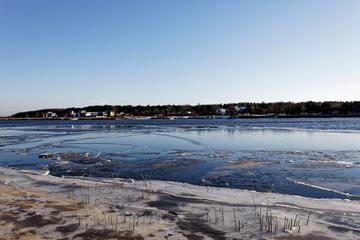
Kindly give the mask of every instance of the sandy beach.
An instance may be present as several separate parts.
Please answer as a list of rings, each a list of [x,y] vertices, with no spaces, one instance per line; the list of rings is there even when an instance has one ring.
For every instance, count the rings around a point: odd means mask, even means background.
[[[360,203],[356,201],[333,199],[314,199],[297,196],[232,189],[203,187],[181,183],[157,181],[146,179],[139,181],[120,179],[61,178],[6,168],[0,168],[0,239],[81,239],[247,239],[360,239]]]

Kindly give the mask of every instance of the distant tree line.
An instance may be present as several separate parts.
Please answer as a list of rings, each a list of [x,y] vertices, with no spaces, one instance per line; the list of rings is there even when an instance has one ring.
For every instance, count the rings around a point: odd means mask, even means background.
[[[279,102],[267,103],[263,102],[259,103],[243,102],[236,103],[218,104],[179,105],[168,105],[144,106],[140,105],[136,106],[128,105],[103,105],[89,106],[81,108],[51,109],[47,109],[32,111],[18,113],[12,116],[15,117],[41,117],[49,111],[56,113],[58,117],[68,117],[71,112],[79,112],[83,111],[90,112],[114,112],[118,115],[141,116],[150,116],[195,115],[214,115],[218,114],[218,109],[226,109],[226,114],[232,115],[239,114],[247,115],[248,114],[266,114],[303,115],[360,115],[360,101],[344,102],[335,101],[317,102],[309,101],[296,103],[290,102]],[[238,107],[246,107],[240,112],[235,109]]]

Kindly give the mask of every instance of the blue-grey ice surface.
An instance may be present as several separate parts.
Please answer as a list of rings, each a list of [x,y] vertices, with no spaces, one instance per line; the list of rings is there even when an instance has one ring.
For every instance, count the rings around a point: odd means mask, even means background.
[[[131,178],[140,179],[144,177],[154,179],[185,182],[202,185],[267,191],[322,198],[350,198],[359,199],[360,191],[360,118],[332,118],[330,119],[273,119],[195,120],[191,119],[163,120],[75,121],[54,120],[50,121],[14,121],[0,122],[0,165],[41,171],[50,169],[50,174],[60,176],[64,175]],[[52,158],[42,159],[37,156],[46,152],[55,154]]]

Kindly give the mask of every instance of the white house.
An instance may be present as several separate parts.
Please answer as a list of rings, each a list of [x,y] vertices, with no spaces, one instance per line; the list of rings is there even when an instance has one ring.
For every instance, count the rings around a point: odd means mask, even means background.
[[[221,114],[222,115],[227,114],[225,113],[229,110],[228,109],[220,108],[216,110],[216,114]]]
[[[89,117],[94,117],[98,116],[98,113],[96,112],[86,112],[86,115],[84,116]]]
[[[46,115],[47,118],[57,117],[57,114],[52,112],[47,112]]]
[[[247,108],[248,107],[240,107],[236,106],[235,109],[237,112],[245,111]]]

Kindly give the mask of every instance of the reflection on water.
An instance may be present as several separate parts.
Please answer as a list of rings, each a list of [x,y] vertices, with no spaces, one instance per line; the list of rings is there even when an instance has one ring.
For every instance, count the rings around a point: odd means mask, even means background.
[[[61,125],[56,124],[49,126],[36,126],[8,127],[0,129],[0,166],[12,166],[25,169],[50,170],[51,174],[59,176],[65,175],[134,178],[140,179],[142,174],[148,174],[153,179],[187,182],[194,184],[227,187],[284,193],[315,197],[339,197],[346,198],[360,196],[360,157],[360,132],[356,130],[347,131],[341,130],[308,129],[269,127],[257,126],[253,127],[237,125],[233,126],[196,125],[192,126],[158,125]],[[38,155],[45,152],[55,153],[53,158],[39,159]]]

